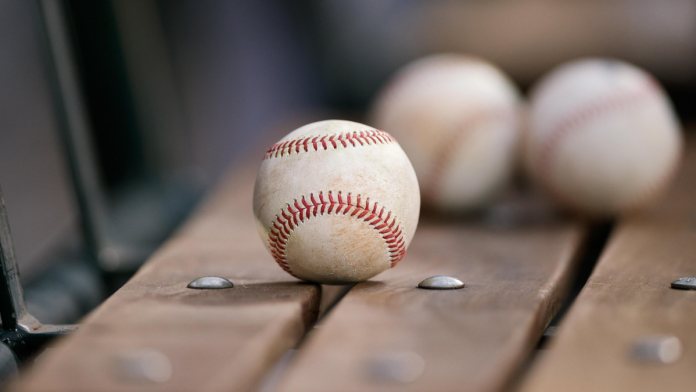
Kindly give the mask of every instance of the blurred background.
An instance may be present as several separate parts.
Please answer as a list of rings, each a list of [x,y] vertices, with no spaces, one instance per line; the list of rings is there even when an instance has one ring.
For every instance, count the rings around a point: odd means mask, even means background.
[[[474,54],[496,63],[525,90],[552,67],[581,56],[609,56],[632,62],[651,72],[665,85],[684,123],[692,122],[696,113],[696,1],[558,0],[453,1],[375,0],[165,0],[0,0],[0,179],[29,311],[43,323],[72,323],[101,302],[129,278],[143,261],[169,236],[226,169],[245,156],[261,158],[260,142],[309,122],[330,118],[362,120],[374,94],[396,69],[419,56],[446,51]]]

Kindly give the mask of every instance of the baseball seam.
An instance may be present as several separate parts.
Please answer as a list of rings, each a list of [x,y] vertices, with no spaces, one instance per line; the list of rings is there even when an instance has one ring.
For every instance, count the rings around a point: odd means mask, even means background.
[[[659,89],[655,81],[649,80],[645,87],[637,91],[615,95],[584,107],[561,121],[552,130],[541,147],[537,164],[537,169],[541,185],[555,198],[566,203],[571,206],[578,206],[578,202],[570,195],[566,195],[555,186],[553,182],[554,176],[552,170],[556,152],[563,141],[570,135],[580,130],[582,125],[605,114],[639,105],[648,99],[654,98]],[[660,188],[656,185],[623,206],[621,210],[627,210],[633,208],[639,200],[644,200]],[[657,183],[666,182],[670,176],[663,176]]]
[[[287,203],[287,207],[281,210],[280,214],[276,216],[269,229],[268,241],[270,251],[281,268],[293,276],[297,277],[292,271],[287,261],[286,248],[290,235],[298,225],[314,217],[335,214],[349,215],[366,222],[376,230],[385,242],[387,246],[391,267],[395,266],[404,256],[406,251],[406,247],[402,226],[396,223],[396,217],[389,212],[385,215],[385,206],[378,211],[378,203],[374,202],[371,207],[369,197],[363,202],[360,194],[353,199],[350,192],[345,201],[340,190],[335,200],[332,191],[328,191],[328,200],[324,195],[323,191],[319,191],[318,199],[311,192],[308,200],[303,194],[299,202],[296,198],[293,204]],[[351,202],[355,200],[355,205]]]
[[[295,153],[324,150],[333,149],[338,149],[340,144],[345,148],[350,146],[354,147],[368,145],[396,143],[396,140],[386,132],[378,130],[366,130],[362,131],[355,131],[332,135],[304,137],[277,143],[270,147],[265,154],[264,159],[278,158]]]
[[[437,149],[438,153],[432,161],[431,168],[427,177],[428,181],[423,193],[423,198],[430,204],[435,205],[443,186],[446,169],[450,166],[456,155],[457,150],[462,146],[464,140],[476,130],[476,126],[483,121],[493,119],[507,119],[510,115],[508,111],[496,109],[490,109],[488,110],[480,110],[466,117],[460,125],[454,127],[448,136],[443,138],[442,145]]]

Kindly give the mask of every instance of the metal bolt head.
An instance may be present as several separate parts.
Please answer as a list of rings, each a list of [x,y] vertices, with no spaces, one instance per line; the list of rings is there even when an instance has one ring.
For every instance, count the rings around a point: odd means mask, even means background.
[[[460,289],[465,287],[465,284],[460,280],[454,277],[448,276],[435,276],[428,278],[419,283],[418,288],[435,290],[439,290]]]
[[[187,288],[194,289],[224,289],[233,288],[234,284],[230,281],[226,279],[221,277],[211,276],[204,276],[206,277],[201,277],[194,280],[187,285]]]
[[[398,352],[390,352],[382,353],[368,361],[366,370],[369,377],[372,381],[383,382],[389,382],[408,383],[417,380],[422,374],[425,368],[425,361],[419,354],[409,351],[402,351]]]
[[[681,357],[682,351],[682,346],[680,341],[676,336],[654,335],[648,335],[639,338],[632,342],[630,353],[630,357],[634,362],[664,364],[670,364],[675,362]]]
[[[671,283],[671,287],[676,289],[691,290],[696,290],[696,277],[683,277],[678,279]]]
[[[120,379],[133,382],[155,382],[159,383],[168,381],[172,375],[172,365],[170,359],[164,354],[158,350],[147,348],[131,349],[120,353],[116,359],[117,371]]]

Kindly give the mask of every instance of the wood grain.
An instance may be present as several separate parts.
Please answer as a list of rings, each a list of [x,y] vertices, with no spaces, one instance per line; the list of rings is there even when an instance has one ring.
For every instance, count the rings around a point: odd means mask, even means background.
[[[268,369],[303,337],[306,328],[314,322],[319,308],[320,286],[299,282],[281,270],[263,246],[258,236],[251,206],[251,201],[256,165],[241,169],[225,181],[180,232],[151,258],[135,277],[87,318],[76,334],[58,343],[56,348],[37,360],[37,365],[13,388],[18,391],[114,391],[133,390],[202,391],[242,391],[254,388]],[[168,381],[158,382],[136,377],[129,373],[127,361],[143,349],[154,349],[167,356],[173,373]],[[226,290],[192,290],[185,287],[192,279],[207,275],[222,276],[233,281],[236,287]]]
[[[674,187],[655,207],[646,213],[625,219],[613,233],[595,270],[565,319],[561,324],[549,349],[533,367],[520,389],[527,391],[682,391],[696,389],[696,292],[671,289],[669,284],[680,276],[696,276],[696,158],[696,138],[691,137],[687,146],[687,155]],[[643,335],[674,335],[680,339],[684,350],[681,359],[670,365],[637,362],[629,355],[633,343]]]
[[[397,267],[353,288],[309,337],[278,386],[281,391],[362,391],[366,390],[449,391],[499,391],[533,348],[545,327],[560,305],[569,285],[576,257],[584,236],[584,230],[581,225],[561,222],[518,227],[506,230],[489,228],[480,223],[422,222],[405,259]],[[464,281],[467,288],[451,291],[433,291],[415,288],[421,280],[434,275],[452,275]]]

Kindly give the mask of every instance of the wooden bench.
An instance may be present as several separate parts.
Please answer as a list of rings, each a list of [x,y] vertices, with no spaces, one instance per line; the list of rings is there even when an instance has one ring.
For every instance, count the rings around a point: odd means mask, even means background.
[[[12,388],[17,391],[109,391],[154,390],[181,391],[362,391],[369,390],[458,391],[552,391],[689,390],[696,387],[696,292],[670,289],[670,282],[682,276],[696,276],[696,140],[690,140],[684,166],[671,193],[647,214],[618,222],[592,275],[544,351],[535,349],[545,330],[564,302],[576,275],[591,228],[572,220],[513,219],[510,225],[493,224],[488,220],[442,221],[424,216],[405,259],[397,267],[349,289],[325,287],[297,281],[279,269],[259,240],[251,208],[251,197],[258,161],[242,164],[217,188],[183,228],[166,243],[125,286],[87,317],[76,334],[55,343]],[[685,347],[681,359],[670,365],[634,363],[627,354],[634,340],[649,334],[675,335]],[[418,282],[433,275],[452,275],[466,282],[465,289],[442,291],[417,289]],[[233,280],[235,288],[222,290],[193,290],[185,287],[194,279],[208,274]]]

